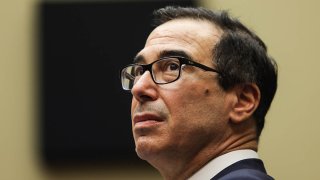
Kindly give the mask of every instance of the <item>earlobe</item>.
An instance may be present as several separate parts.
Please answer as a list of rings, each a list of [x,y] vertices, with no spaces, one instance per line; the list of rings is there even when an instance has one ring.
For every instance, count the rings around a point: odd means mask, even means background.
[[[260,101],[260,91],[257,85],[255,84],[243,84],[245,85],[241,85],[234,87],[234,92],[236,95],[236,102],[235,102],[231,112],[230,113],[230,117],[232,122],[235,123],[240,123],[250,118],[258,106]]]

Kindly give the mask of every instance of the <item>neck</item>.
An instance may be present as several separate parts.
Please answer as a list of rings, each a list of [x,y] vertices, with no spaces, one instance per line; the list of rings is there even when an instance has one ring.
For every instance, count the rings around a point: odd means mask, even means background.
[[[257,143],[256,132],[254,128],[246,129],[247,130],[240,133],[231,132],[229,136],[227,136],[221,140],[219,144],[209,144],[205,146],[200,149],[195,150],[191,148],[188,151],[171,154],[167,153],[161,153],[166,156],[159,156],[154,160],[148,162],[151,164],[158,170],[165,180],[180,180],[186,179],[191,176],[200,169],[213,159],[226,153],[231,152],[237,150],[245,149],[249,149],[257,151],[258,141]]]

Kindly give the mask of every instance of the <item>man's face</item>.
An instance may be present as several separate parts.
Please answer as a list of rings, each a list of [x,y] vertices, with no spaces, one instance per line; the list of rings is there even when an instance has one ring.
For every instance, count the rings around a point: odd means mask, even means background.
[[[191,66],[187,66],[181,69],[181,75],[179,79],[169,84],[158,85],[153,82],[149,71],[146,71],[133,87],[132,92],[133,95],[131,113],[132,119],[132,128],[136,147],[136,151],[140,158],[156,163],[163,158],[177,158],[182,157],[191,158],[204,148],[209,147],[214,148],[219,146],[226,136],[226,131],[231,105],[229,99],[228,93],[223,91],[218,84],[218,74],[214,72],[205,71],[199,68]],[[138,54],[140,64],[149,64],[160,58],[170,55],[181,55],[182,52],[190,56],[193,60],[213,68],[214,66],[212,59],[212,49],[221,36],[222,31],[209,22],[187,19],[179,19],[170,21],[156,28],[149,36],[143,49]]]

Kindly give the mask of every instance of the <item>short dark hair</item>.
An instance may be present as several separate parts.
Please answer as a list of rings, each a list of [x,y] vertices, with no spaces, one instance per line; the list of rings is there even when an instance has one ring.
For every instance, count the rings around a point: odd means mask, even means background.
[[[253,115],[256,121],[257,133],[257,139],[260,135],[264,126],[265,116],[271,104],[277,88],[277,64],[267,53],[267,48],[263,41],[253,32],[243,25],[238,19],[230,17],[227,11],[212,11],[204,8],[182,7],[177,7],[169,6],[155,11],[154,14],[154,25],[157,26],[174,19],[185,19],[206,20],[218,26],[223,30],[223,34],[218,43],[212,48],[213,56],[213,60],[216,65],[216,69],[222,74],[219,77],[219,83],[224,90],[227,90],[239,84],[254,83],[259,87],[261,94],[260,103]]]

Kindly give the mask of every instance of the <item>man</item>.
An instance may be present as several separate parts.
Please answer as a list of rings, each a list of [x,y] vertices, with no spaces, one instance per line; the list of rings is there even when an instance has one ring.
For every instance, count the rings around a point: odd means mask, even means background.
[[[273,179],[267,175],[262,162],[257,155],[258,140],[264,124],[264,119],[275,93],[277,85],[277,70],[276,63],[268,56],[265,44],[253,33],[237,20],[230,18],[226,12],[214,12],[201,8],[166,7],[155,12],[156,27],[149,36],[144,47],[136,56],[133,64],[124,68],[121,73],[122,85],[125,90],[130,90],[133,95],[132,104],[132,127],[137,153],[140,158],[146,160],[160,172],[164,179],[172,180],[187,179]]]

